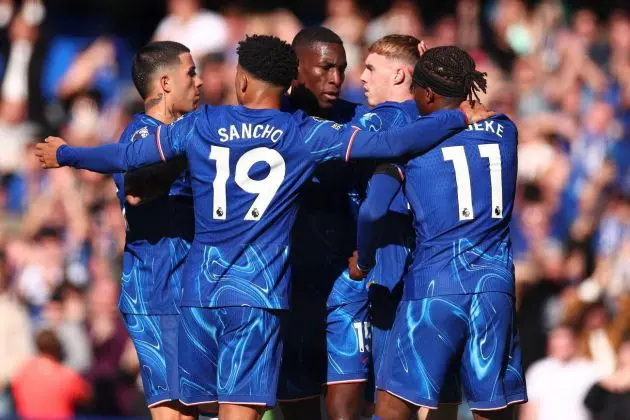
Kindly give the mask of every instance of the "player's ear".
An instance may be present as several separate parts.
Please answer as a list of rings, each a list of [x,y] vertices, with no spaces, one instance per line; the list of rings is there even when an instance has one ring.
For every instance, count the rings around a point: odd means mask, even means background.
[[[240,89],[242,93],[245,93],[248,87],[248,85],[249,81],[246,73],[242,72],[241,75],[240,85]]]
[[[170,77],[165,74],[160,77],[159,81],[161,90],[166,93],[170,93],[172,90],[172,81]]]
[[[427,99],[427,103],[430,104],[434,102],[435,100],[435,94],[432,90],[431,88],[425,88],[424,91],[425,89]]]
[[[405,76],[406,76],[403,68],[398,68],[397,67],[396,72],[394,75],[394,84],[397,85],[398,85],[404,82],[405,80]]]

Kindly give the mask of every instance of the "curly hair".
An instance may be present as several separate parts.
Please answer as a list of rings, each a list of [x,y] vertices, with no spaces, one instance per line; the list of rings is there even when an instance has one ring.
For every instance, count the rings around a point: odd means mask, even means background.
[[[291,45],[274,36],[262,35],[255,35],[251,36],[246,36],[245,40],[240,41],[237,49],[238,57],[238,64],[244,69],[255,77],[267,83],[287,89],[293,80],[297,77],[298,65],[298,59]]]

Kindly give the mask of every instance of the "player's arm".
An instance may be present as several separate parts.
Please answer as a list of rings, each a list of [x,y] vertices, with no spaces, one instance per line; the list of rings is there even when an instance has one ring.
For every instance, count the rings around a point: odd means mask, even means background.
[[[369,182],[366,199],[362,203],[359,211],[357,231],[357,246],[358,254],[355,266],[350,266],[350,274],[352,278],[358,279],[366,276],[375,264],[375,257],[381,235],[385,226],[382,222],[388,212],[392,202],[402,186],[403,178],[402,172],[396,165],[386,164],[378,166]]]
[[[383,159],[394,158],[426,152],[445,139],[462,130],[470,123],[479,121],[493,115],[480,105],[473,107],[466,105],[462,105],[461,109],[437,111],[414,122],[404,127],[380,132],[367,132],[353,126],[335,124],[329,121],[323,121],[304,119],[301,124],[304,135],[304,142],[310,150],[311,157],[318,162],[334,159],[365,159],[374,158]]]
[[[346,142],[345,160],[369,158],[394,158],[409,155],[424,153],[445,139],[464,129],[469,124],[465,113],[459,110],[449,110],[447,111],[438,111],[417,120],[407,126],[374,133],[357,129]]]
[[[364,114],[357,120],[356,125],[363,130],[377,132],[404,126],[408,123],[403,111],[396,105],[392,103],[383,103],[372,108],[369,112]]]
[[[125,172],[168,160],[185,153],[186,147],[200,120],[200,115],[198,111],[189,114],[185,117],[171,125],[160,125],[156,131],[140,141],[105,145],[96,147],[69,147],[64,140],[56,137],[48,137],[45,142],[37,145],[36,154],[44,168],[54,168],[62,166],[69,166],[101,173]]]
[[[124,175],[124,193],[127,197],[127,202],[133,205],[142,203],[167,193],[170,189],[171,185],[179,178],[187,166],[187,160],[181,156],[167,162],[163,162],[129,172]]]

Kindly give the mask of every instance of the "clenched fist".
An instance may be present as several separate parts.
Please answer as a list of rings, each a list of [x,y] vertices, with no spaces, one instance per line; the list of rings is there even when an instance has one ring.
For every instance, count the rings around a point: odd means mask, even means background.
[[[61,146],[67,143],[61,138],[57,137],[49,136],[43,142],[36,145],[36,149],[35,153],[39,160],[43,168],[56,168],[60,167],[60,166],[57,160],[57,151]]]

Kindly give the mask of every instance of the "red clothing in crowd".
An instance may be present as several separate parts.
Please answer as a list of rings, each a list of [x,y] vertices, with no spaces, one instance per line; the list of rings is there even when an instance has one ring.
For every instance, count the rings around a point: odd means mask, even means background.
[[[76,403],[89,399],[91,393],[89,384],[75,371],[48,357],[38,356],[24,363],[14,376],[12,380],[12,389],[16,405],[17,415],[24,417],[70,417],[74,415]]]

